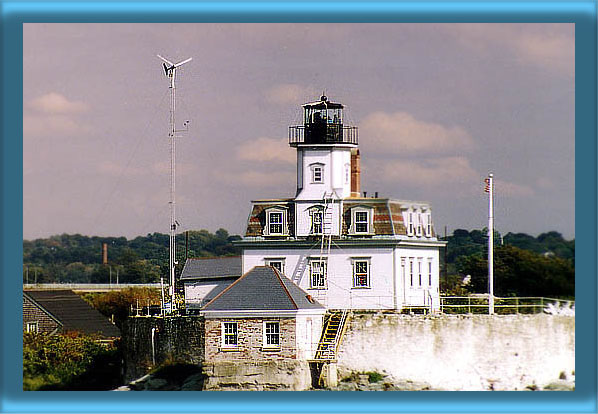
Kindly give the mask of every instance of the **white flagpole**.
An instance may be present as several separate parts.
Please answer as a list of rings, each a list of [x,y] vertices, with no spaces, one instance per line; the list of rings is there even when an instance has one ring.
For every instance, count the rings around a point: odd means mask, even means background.
[[[489,193],[489,203],[488,226],[488,269],[489,291],[489,313],[490,315],[494,314],[494,287],[493,256],[493,248],[494,242],[493,237],[494,233],[493,212],[493,198],[494,194],[493,179],[493,175],[491,172],[488,177]]]

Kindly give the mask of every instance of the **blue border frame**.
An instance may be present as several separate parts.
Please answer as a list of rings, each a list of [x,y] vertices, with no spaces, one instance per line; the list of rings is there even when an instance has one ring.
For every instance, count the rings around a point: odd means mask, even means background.
[[[1,0],[2,20],[2,64],[0,70],[3,91],[1,105],[2,140],[0,154],[2,160],[1,251],[2,280],[1,301],[2,327],[0,331],[1,356],[0,395],[0,412],[129,412],[330,412],[541,412],[597,412],[596,353],[597,349],[596,230],[596,177],[596,2],[591,0],[565,1],[433,1],[411,2],[379,1],[276,2],[272,1],[186,2],[167,3],[163,2],[21,2]],[[576,390],[572,392],[552,392],[464,393],[450,392],[420,393],[411,392],[393,393],[315,393],[148,393],[60,392],[23,393],[22,388],[21,288],[22,258],[22,177],[14,172],[22,172],[22,103],[22,24],[34,22],[165,22],[179,22],[563,22],[576,24],[576,143],[576,218],[576,245],[576,362]]]

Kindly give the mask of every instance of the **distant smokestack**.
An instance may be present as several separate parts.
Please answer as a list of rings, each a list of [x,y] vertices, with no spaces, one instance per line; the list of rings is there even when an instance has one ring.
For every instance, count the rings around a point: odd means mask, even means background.
[[[108,263],[108,244],[104,242],[103,244],[102,242],[102,263],[103,265],[107,265]]]
[[[366,198],[367,198],[367,193],[365,190],[363,193],[363,197]]]
[[[374,198],[378,198],[378,193],[376,190],[374,197]]]
[[[351,197],[360,197],[360,191],[361,193],[360,184],[360,154],[359,149],[352,149],[351,152]]]

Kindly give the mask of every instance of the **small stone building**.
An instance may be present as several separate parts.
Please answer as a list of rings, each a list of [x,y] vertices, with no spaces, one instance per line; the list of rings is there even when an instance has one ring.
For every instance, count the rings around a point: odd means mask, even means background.
[[[269,266],[257,266],[242,276],[203,307],[201,313],[205,318],[205,357],[207,362],[242,360],[260,361],[294,359],[306,360],[314,358],[322,330],[325,308],[289,279],[281,275],[277,269]]]
[[[51,334],[74,331],[90,335],[96,335],[103,339],[113,339],[121,336],[119,329],[104,316],[71,290],[29,290],[23,292],[23,331],[33,333],[47,333]]]

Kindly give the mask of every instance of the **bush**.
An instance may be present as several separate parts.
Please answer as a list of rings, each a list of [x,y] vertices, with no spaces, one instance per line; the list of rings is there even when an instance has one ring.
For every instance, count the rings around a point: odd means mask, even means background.
[[[105,346],[96,342],[93,337],[72,333],[57,335],[23,333],[23,387],[24,391],[35,390],[102,390],[111,389],[120,384],[121,359],[118,347],[113,345]]]

